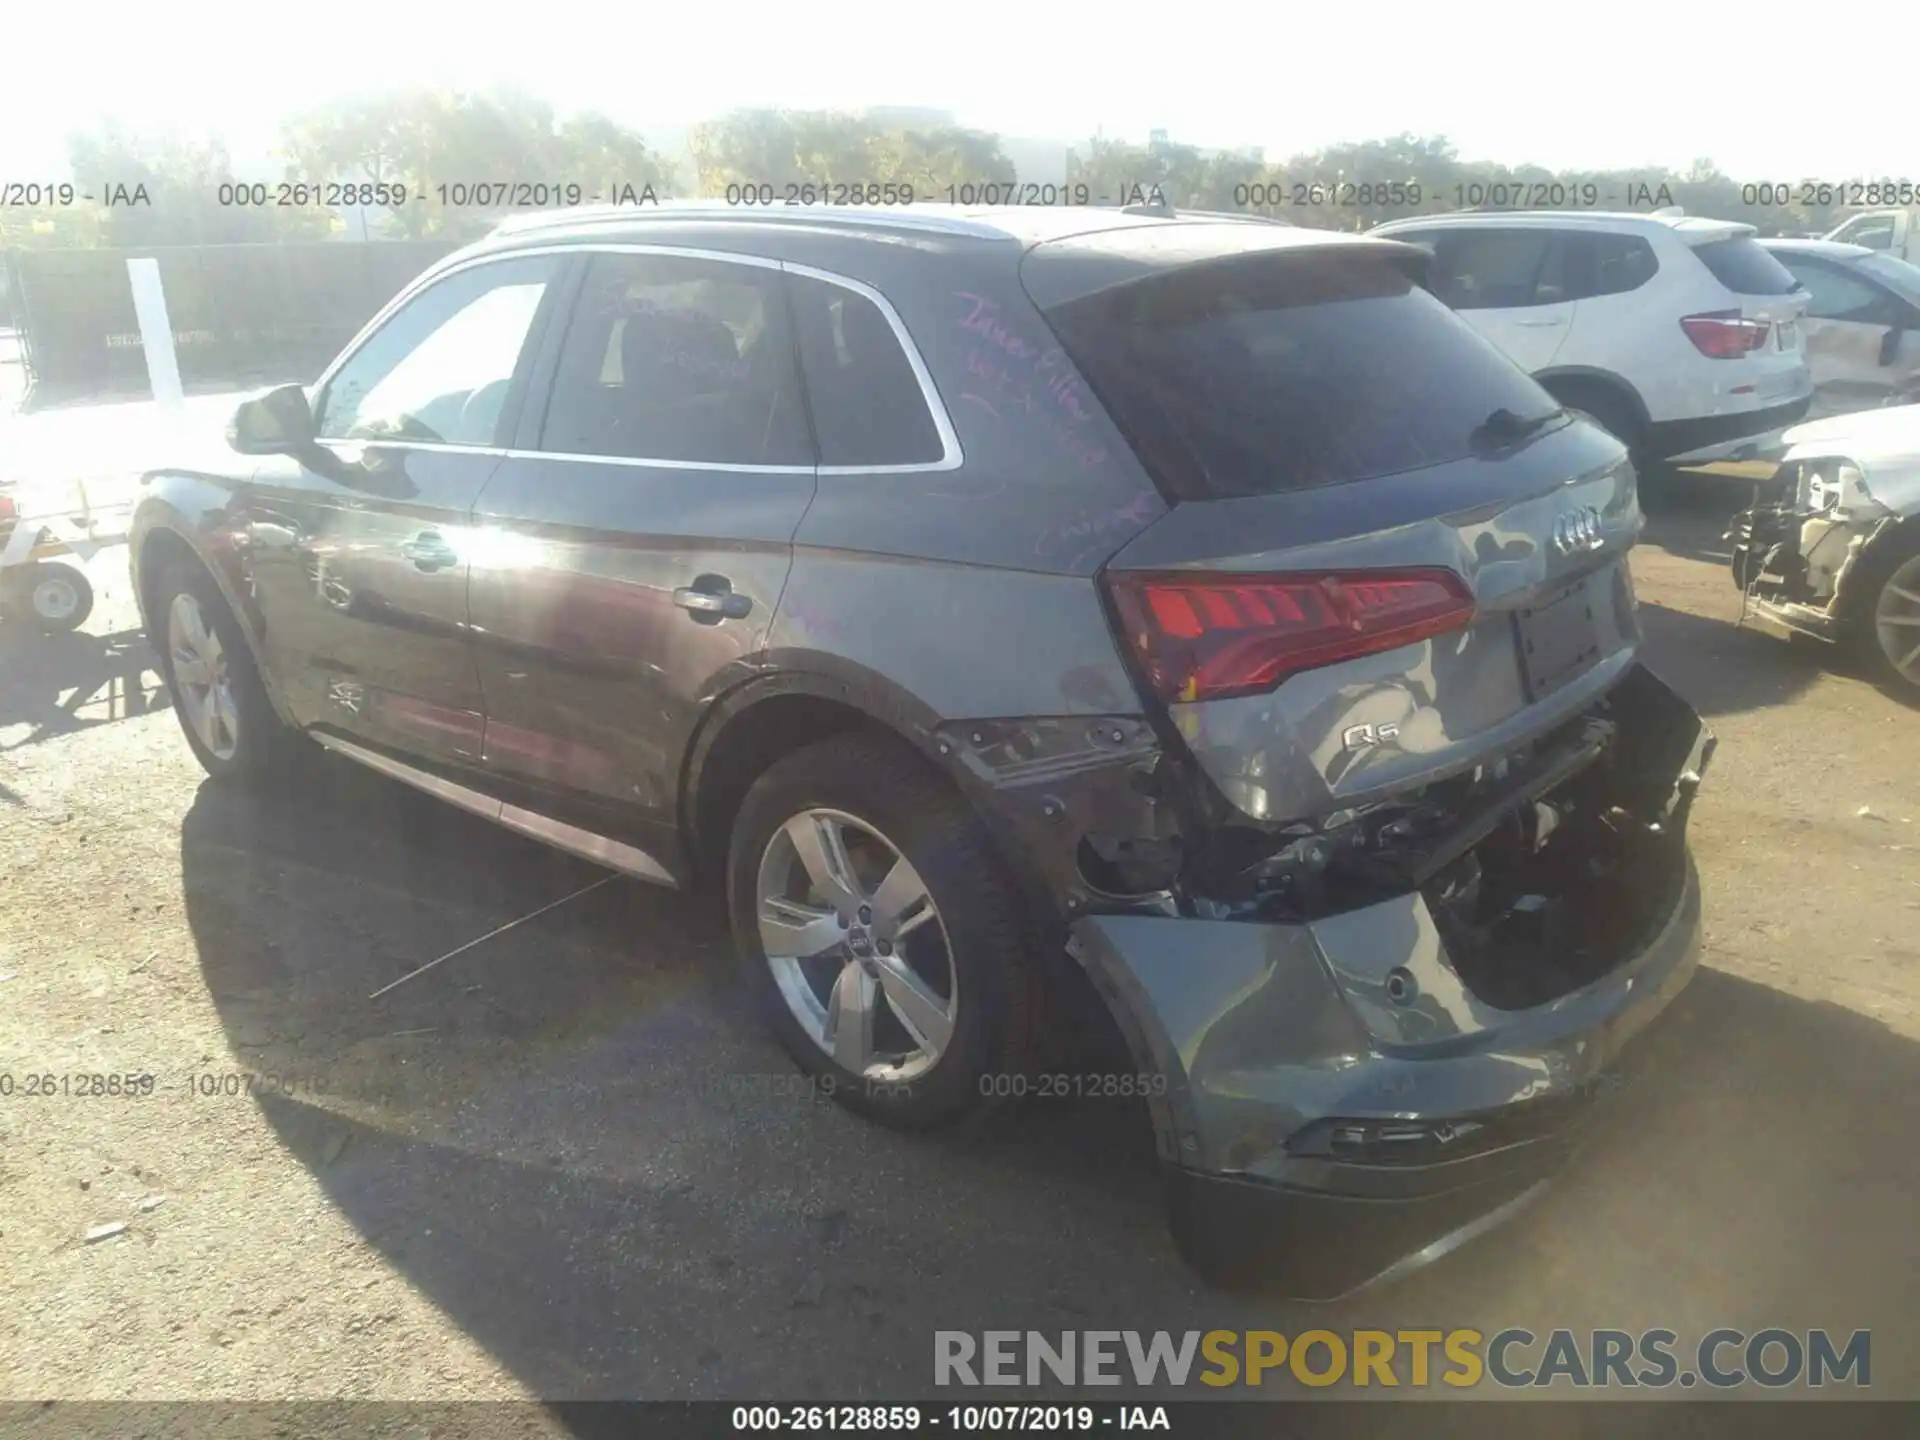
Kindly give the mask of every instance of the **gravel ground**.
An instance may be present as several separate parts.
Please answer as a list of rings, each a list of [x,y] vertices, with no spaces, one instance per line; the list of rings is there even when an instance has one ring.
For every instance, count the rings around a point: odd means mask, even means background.
[[[1723,742],[1693,822],[1709,915],[1701,975],[1641,1046],[1640,1069],[1549,1197],[1506,1228],[1408,1280],[1328,1307],[1225,1299],[1198,1287],[1164,1237],[1146,1118],[1123,1101],[1036,1104],[968,1138],[903,1139],[813,1100],[735,1002],[717,923],[687,900],[618,879],[370,1001],[374,989],[602,875],[342,763],[317,760],[311,780],[262,800],[204,785],[148,665],[118,552],[93,563],[103,602],[85,633],[52,641],[0,628],[0,1073],[17,1077],[0,1122],[0,1398],[925,1397],[936,1329],[1454,1327],[1743,1329],[1872,1328],[1874,1394],[1916,1397],[1914,1194],[1920,1193],[1920,985],[1920,716],[1819,652],[1740,628],[1718,536],[1739,489],[1703,479],[1663,507],[1636,562],[1652,661],[1710,717]],[[153,1096],[24,1098],[25,1075],[153,1074]]]

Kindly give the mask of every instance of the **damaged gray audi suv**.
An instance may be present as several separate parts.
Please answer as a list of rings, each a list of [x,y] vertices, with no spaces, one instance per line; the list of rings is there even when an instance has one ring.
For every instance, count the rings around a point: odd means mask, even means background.
[[[1158,1140],[1174,1237],[1201,1271],[1325,1297],[1446,1250],[1518,1208],[1566,1154],[1622,1046],[1684,986],[1697,957],[1700,901],[1684,830],[1713,742],[1692,710],[1642,665],[1627,555],[1642,526],[1632,467],[1618,442],[1570,414],[1422,288],[1423,252],[1395,242],[1161,210],[736,210],[698,205],[525,217],[436,265],[381,312],[313,385],[266,391],[237,410],[221,458],[149,473],[132,540],[135,587],[189,744],[215,778],[262,778],[312,742],[514,829],[648,881],[722,891],[749,983],[792,1058],[858,1112],[906,1128],[948,1123],[1026,1088],[1077,965],[1112,1012]]]

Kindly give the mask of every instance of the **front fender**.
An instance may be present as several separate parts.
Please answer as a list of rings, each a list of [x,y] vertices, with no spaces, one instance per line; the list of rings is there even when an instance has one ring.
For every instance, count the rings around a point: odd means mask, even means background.
[[[159,618],[151,613],[150,587],[156,564],[183,553],[201,565],[213,579],[239,626],[270,701],[284,724],[295,724],[277,679],[264,661],[265,618],[255,602],[247,575],[244,535],[232,523],[233,499],[243,480],[191,471],[163,470],[143,474],[141,482],[147,491],[136,507],[129,531],[129,567],[142,627],[156,651],[162,647],[155,630]]]

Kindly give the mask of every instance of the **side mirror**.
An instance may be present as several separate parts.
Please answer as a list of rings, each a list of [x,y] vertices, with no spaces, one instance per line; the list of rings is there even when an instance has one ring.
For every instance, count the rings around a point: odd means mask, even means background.
[[[1882,367],[1890,367],[1896,363],[1903,338],[1908,331],[1905,323],[1896,323],[1884,333],[1879,349],[1878,364]]]
[[[306,449],[314,440],[314,422],[304,389],[298,385],[284,385],[249,398],[238,405],[227,431],[228,444],[239,453],[249,455],[290,454]]]

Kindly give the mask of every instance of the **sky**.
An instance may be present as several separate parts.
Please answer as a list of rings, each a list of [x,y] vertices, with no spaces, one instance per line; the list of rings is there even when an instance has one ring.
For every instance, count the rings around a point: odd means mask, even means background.
[[[224,138],[237,161],[271,152],[282,116],[348,95],[419,83],[469,88],[504,82],[548,98],[562,114],[591,107],[635,128],[684,127],[742,105],[852,109],[881,104],[952,109],[962,123],[1013,135],[1077,142],[1097,132],[1142,143],[1153,128],[1200,147],[1265,146],[1269,160],[1335,143],[1406,133],[1447,135],[1465,158],[1564,169],[1686,164],[1705,156],[1741,180],[1920,178],[1920,126],[1909,62],[1890,66],[1881,84],[1850,57],[1895,51],[1846,46],[1850,84],[1838,87],[1818,36],[1797,37],[1795,11],[1678,5],[1671,0],[1610,0],[1591,25],[1549,0],[1376,0],[1362,7],[1186,0],[1179,4],[1072,6],[993,0],[950,6],[846,0],[740,0],[660,7],[581,0],[506,5],[502,0],[323,0],[275,9],[256,0],[17,1],[4,29],[7,83],[0,113],[0,182],[62,178],[68,134],[114,116],[131,127]]]

